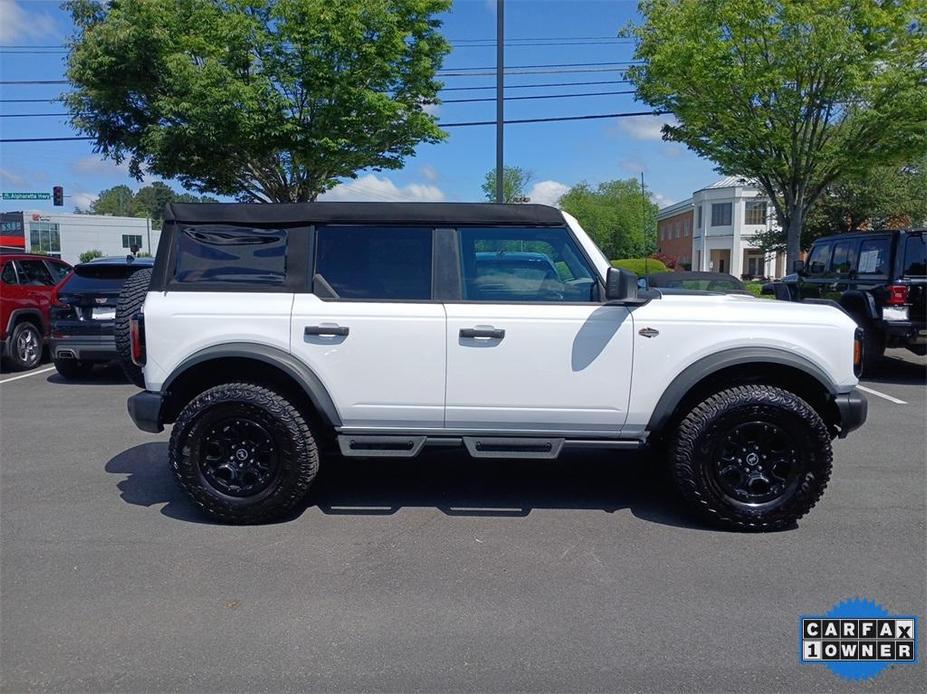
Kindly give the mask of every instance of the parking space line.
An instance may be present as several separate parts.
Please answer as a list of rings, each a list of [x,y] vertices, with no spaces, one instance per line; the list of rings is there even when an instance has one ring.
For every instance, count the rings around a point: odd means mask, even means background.
[[[903,405],[908,404],[907,402],[873,389],[860,385],[858,385],[859,390],[861,390],[865,392],[882,398],[896,404]]]
[[[0,380],[0,384],[6,383],[33,376],[48,372],[53,370],[56,368],[53,366],[39,370],[31,371],[28,373],[5,379]]]

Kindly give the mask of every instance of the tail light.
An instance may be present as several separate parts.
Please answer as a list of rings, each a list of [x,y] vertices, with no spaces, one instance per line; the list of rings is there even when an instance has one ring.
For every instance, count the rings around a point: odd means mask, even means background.
[[[146,352],[144,322],[144,314],[139,312],[134,314],[131,318],[129,326],[130,338],[131,358],[134,364],[140,366],[144,366],[146,362]]]
[[[888,287],[888,297],[886,301],[886,305],[891,306],[903,306],[909,304],[909,285],[893,285]]]
[[[54,321],[58,320],[67,320],[75,318],[75,312],[73,306],[60,296],[56,286],[50,294],[49,316],[51,323],[52,335],[56,337],[60,335],[55,329]]]
[[[862,329],[857,328],[854,335],[853,356],[853,366],[854,374],[858,377],[861,375],[863,362],[863,341],[864,335]]]

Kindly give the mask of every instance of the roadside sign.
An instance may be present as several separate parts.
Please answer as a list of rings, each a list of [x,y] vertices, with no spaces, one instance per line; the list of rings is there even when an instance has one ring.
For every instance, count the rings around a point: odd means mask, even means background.
[[[51,199],[51,194],[43,192],[2,192],[2,200],[47,200]]]

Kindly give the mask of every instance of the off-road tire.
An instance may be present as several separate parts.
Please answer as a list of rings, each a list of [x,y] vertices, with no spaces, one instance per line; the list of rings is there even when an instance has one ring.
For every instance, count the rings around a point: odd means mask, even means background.
[[[91,374],[94,364],[93,362],[84,361],[73,359],[54,359],[53,363],[59,375],[66,380],[73,380],[86,378]]]
[[[132,383],[141,388],[145,387],[144,378],[141,367],[133,363],[131,358],[130,319],[142,306],[150,284],[152,271],[149,267],[135,272],[127,278],[120,291],[115,314],[114,331],[115,344],[121,367],[126,376]]]
[[[669,458],[677,489],[693,510],[712,523],[728,529],[748,531],[770,531],[790,527],[813,507],[822,495],[830,476],[832,461],[831,437],[822,419],[810,405],[794,393],[770,385],[747,385],[729,388],[712,395],[694,407],[681,421],[670,442]],[[760,506],[745,503],[726,493],[714,469],[721,468],[717,451],[728,444],[733,431],[746,427],[767,424],[781,432],[778,436],[788,441],[786,457],[793,461],[792,481],[779,498]]]
[[[12,369],[18,371],[28,370],[36,367],[41,362],[43,354],[43,339],[40,329],[33,323],[27,320],[23,320],[16,325],[9,335],[8,346],[8,355],[7,359]],[[21,355],[20,344],[24,339],[28,344],[23,345],[26,350],[25,355]]]
[[[232,383],[216,386],[200,394],[184,407],[174,424],[169,446],[170,462],[176,479],[197,505],[213,518],[225,523],[250,524],[272,521],[288,515],[306,496],[318,469],[319,459],[316,443],[308,425],[299,411],[281,395],[263,386],[247,383]],[[236,416],[258,423],[271,437],[276,450],[276,470],[267,487],[252,496],[235,496],[224,493],[209,481],[203,461],[212,446],[209,437],[211,427]]]

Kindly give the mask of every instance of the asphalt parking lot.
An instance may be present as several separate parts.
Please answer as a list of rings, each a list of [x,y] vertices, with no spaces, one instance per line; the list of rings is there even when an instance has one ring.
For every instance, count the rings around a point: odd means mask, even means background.
[[[926,360],[895,350],[883,368],[863,385],[883,395],[869,394],[869,421],[863,430],[836,444],[836,463],[829,487],[817,508],[794,529],[766,535],[723,533],[694,523],[656,479],[639,476],[639,465],[604,455],[574,456],[555,463],[479,462],[443,454],[408,462],[325,460],[309,507],[287,522],[257,527],[220,527],[203,518],[176,487],[166,464],[167,432],[153,437],[136,430],[125,413],[125,398],[135,390],[111,370],[79,384],[62,382],[53,371],[0,375],[0,661],[3,691],[726,691],[852,691],[855,687],[823,667],[797,664],[798,615],[825,612],[838,601],[855,596],[871,597],[891,612],[923,615],[927,599]],[[865,687],[866,691],[925,691],[923,633],[918,664],[891,668]]]

